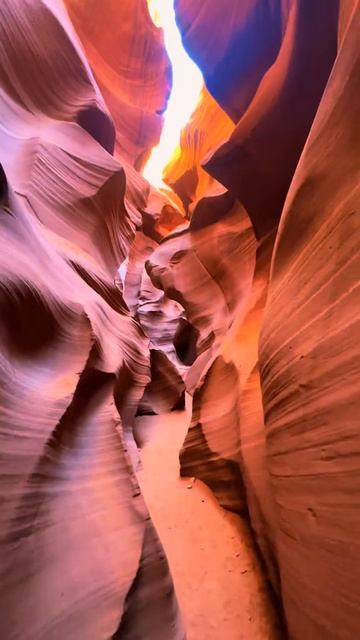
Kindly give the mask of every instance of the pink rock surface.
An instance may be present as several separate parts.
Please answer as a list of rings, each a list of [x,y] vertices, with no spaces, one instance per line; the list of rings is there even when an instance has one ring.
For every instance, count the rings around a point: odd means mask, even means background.
[[[224,507],[247,517],[291,640],[354,640],[360,631],[358,475],[360,246],[359,241],[359,0],[297,0],[226,2],[176,0],[175,7],[184,43],[203,70],[206,87],[191,121],[181,134],[181,155],[166,166],[165,179],[178,195],[173,201],[151,188],[138,172],[159,135],[170,84],[169,64],[161,32],[152,24],[144,0],[101,3],[66,0],[69,16],[60,0],[3,0],[0,9],[0,188],[0,229],[1,455],[0,635],[8,640],[74,639],[181,640],[185,638],[167,562],[139,489],[134,471],[140,461],[134,437],[135,414],[165,412],[182,403],[185,387],[193,396],[192,420],[180,453],[181,474],[204,479]],[[184,215],[172,205],[183,200]]]
[[[338,56],[290,188],[281,220],[273,257],[271,279],[260,344],[260,364],[269,466],[277,509],[278,530],[276,539],[284,603],[291,637],[337,638],[350,639],[358,635],[360,615],[359,570],[359,536],[360,522],[356,499],[359,489],[359,351],[360,253],[359,230],[359,146],[357,97],[360,90],[360,61],[358,43],[359,12],[355,12],[339,48]]]
[[[147,200],[148,185],[133,169],[110,156],[115,130],[77,39],[60,2],[4,2],[0,8],[1,160],[4,170],[1,207],[1,369],[1,539],[0,635],[5,638],[130,638],[184,638],[167,563],[137,484],[129,452],[134,415],[149,379],[149,341],[129,312],[114,281],[117,268],[126,257]]]
[[[147,386],[139,406],[139,413],[159,413],[183,406],[185,386],[183,379],[185,368],[177,356],[174,344],[175,336],[184,310],[179,304],[165,296],[164,292],[154,287],[145,269],[146,262],[162,240],[174,229],[185,224],[184,216],[171,205],[163,194],[152,189],[146,208],[142,213],[142,227],[136,233],[126,263],[119,271],[123,272],[123,292],[125,300],[150,341],[150,372],[151,380]]]
[[[208,271],[209,282],[201,281],[201,267],[176,261],[172,244],[188,248],[181,236],[168,239],[150,259],[152,280],[170,296],[182,302],[188,320],[201,332],[194,342],[198,358],[194,360],[194,411],[181,455],[182,473],[204,479],[227,508],[238,511],[248,510],[254,533],[284,612],[290,638],[344,639],[356,637],[360,618],[357,529],[358,523],[355,496],[359,462],[356,451],[359,406],[358,307],[357,300],[360,269],[358,235],[359,183],[356,97],[359,93],[358,2],[324,3],[289,2],[276,5],[271,18],[278,24],[280,34],[275,48],[276,32],[265,27],[270,6],[260,12],[260,3],[250,2],[236,8],[230,1],[220,8],[211,3],[191,3],[179,0],[176,5],[185,44],[200,63],[209,89],[238,123],[229,141],[219,148],[205,166],[245,207],[259,240],[254,275],[230,323],[215,297],[216,272]],[[247,42],[255,48],[263,29],[267,29],[266,60],[249,57],[245,85],[233,80],[244,71],[242,58],[229,55]],[[195,233],[190,234],[195,255],[201,254],[204,265],[214,255],[210,240],[202,254]],[[209,31],[220,10],[223,18],[218,30],[217,47],[210,46]],[[233,253],[226,251],[225,270],[234,274]],[[205,337],[222,336],[212,352]],[[223,64],[229,64],[229,75],[218,76]],[[233,286],[230,305],[241,299]]]

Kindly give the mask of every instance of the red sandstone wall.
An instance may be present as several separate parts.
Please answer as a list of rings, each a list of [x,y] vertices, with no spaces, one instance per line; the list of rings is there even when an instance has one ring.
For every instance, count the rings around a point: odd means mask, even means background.
[[[171,237],[150,257],[152,280],[173,298],[181,300],[193,331],[195,355],[187,379],[188,389],[195,393],[192,423],[181,454],[182,473],[201,477],[215,492],[224,507],[248,514],[270,577],[283,608],[290,638],[342,639],[356,638],[360,626],[358,524],[356,501],[359,462],[357,447],[359,404],[359,194],[357,100],[359,93],[358,2],[276,2],[216,3],[178,0],[175,6],[185,45],[203,69],[207,88],[236,123],[227,142],[212,147],[212,157],[198,155],[191,166],[181,159],[173,169],[176,173],[183,162],[184,176],[176,174],[176,189],[185,189],[196,205],[188,236]],[[252,250],[256,270],[241,293],[235,284],[248,282],[235,257],[234,246],[240,256],[245,244],[239,231],[231,250],[219,244],[216,256],[210,237],[218,233],[219,218],[225,229],[229,219],[225,208],[217,207],[216,220],[212,215],[219,198],[203,197],[196,204],[196,190],[190,191],[190,178],[200,165],[228,189],[219,202],[234,198],[241,202],[258,238]],[[207,236],[203,246],[192,229],[198,206]],[[224,264],[221,273],[207,268],[207,261]],[[216,48],[208,34],[217,23]],[[190,262],[188,245],[199,262]],[[231,282],[229,299],[222,285]],[[222,307],[224,299],[232,313],[228,314]],[[217,283],[222,295],[214,294]]]
[[[77,35],[60,2],[7,0],[0,6],[1,162],[1,332],[1,531],[1,634],[6,638],[149,638],[184,639],[167,565],[139,493],[132,465],[137,460],[132,430],[135,411],[165,410],[180,402],[185,385],[194,397],[192,422],[181,453],[182,473],[204,479],[225,507],[248,515],[267,571],[285,615],[289,636],[297,640],[355,640],[360,627],[358,479],[359,350],[358,97],[359,93],[358,4],[355,0],[247,0],[243,3],[177,0],[175,9],[186,46],[201,66],[207,87],[195,115],[181,136],[182,155],[166,168],[166,178],[186,205],[188,222],[161,195],[154,193],[137,171],[161,131],[161,115],[169,89],[169,64],[160,33],[151,23],[144,2],[104,2],[97,21],[98,3],[66,2]],[[116,270],[126,259],[129,263],[123,283]],[[116,42],[121,42],[121,56],[115,57]]]
[[[115,128],[73,28],[61,2],[5,0],[0,5],[0,112],[1,186],[0,231],[1,240],[0,267],[1,414],[0,429],[1,544],[0,549],[0,637],[8,639],[49,639],[150,638],[167,640],[184,638],[167,563],[137,484],[130,453],[135,451],[132,429],[134,416],[150,375],[149,341],[127,308],[116,282],[117,268],[127,256],[147,203],[149,186],[125,160],[143,152],[153,135],[140,139],[136,132],[123,161],[111,155],[115,140]],[[125,122],[115,122],[122,144],[131,139]],[[156,88],[158,102],[166,102],[163,82]],[[154,34],[148,18],[150,42]],[[133,3],[127,3],[129,15]]]
[[[116,152],[139,170],[143,165],[150,150],[159,140],[163,121],[162,116],[171,87],[171,66],[163,44],[162,31],[154,26],[148,11],[146,0],[137,0],[133,2],[126,0],[65,0],[69,15],[83,46],[99,87],[112,116],[116,131]]]

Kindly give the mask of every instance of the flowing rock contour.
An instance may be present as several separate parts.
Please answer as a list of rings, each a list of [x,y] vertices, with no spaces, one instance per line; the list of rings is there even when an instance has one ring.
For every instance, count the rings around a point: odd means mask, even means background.
[[[187,386],[194,395],[192,422],[181,453],[182,474],[203,478],[226,508],[248,515],[291,638],[350,640],[358,634],[360,619],[358,516],[356,505],[360,462],[358,454],[359,377],[359,145],[359,2],[294,0],[273,3],[251,0],[244,3],[176,0],[175,6],[185,45],[201,66],[208,89],[236,125],[227,140],[214,139],[203,155],[191,155],[191,145],[182,144],[186,158],[168,167],[166,181],[191,201],[189,232],[168,237],[149,259],[148,271],[155,285],[183,305],[193,348]],[[230,224],[226,201],[238,202],[257,238],[251,246],[239,229],[231,248],[219,243],[217,256],[210,238],[219,236],[218,226]],[[190,180],[201,164],[224,188],[197,192]],[[235,259],[245,251],[255,267],[244,273]],[[195,231],[199,211],[206,240]],[[216,48],[209,35],[217,24]],[[193,118],[201,117],[201,101]],[[214,294],[218,285],[222,295]]]
[[[131,315],[116,284],[117,268],[126,258],[148,198],[149,186],[129,164],[111,156],[115,140],[114,126],[66,12],[60,2],[5,0],[0,6],[0,110],[1,186],[0,233],[2,250],[0,260],[1,282],[1,455],[0,636],[9,640],[129,638],[185,639],[167,563],[137,484],[129,449],[133,450],[132,426],[137,407],[150,377],[149,340]],[[156,90],[160,96],[164,86],[161,81]]]
[[[220,344],[212,351],[206,340],[196,339],[194,362],[198,375],[189,381],[189,390],[195,390],[192,423],[181,454],[182,473],[203,478],[226,508],[248,514],[270,578],[285,615],[289,637],[299,640],[307,636],[315,640],[350,640],[357,635],[360,622],[359,558],[358,532],[360,523],[355,496],[359,490],[358,417],[360,412],[359,365],[359,139],[356,114],[359,91],[359,2],[295,1],[266,4],[252,0],[244,3],[176,0],[177,17],[186,46],[200,64],[208,89],[236,124],[228,140],[192,164],[194,171],[202,159],[203,167],[229,191],[227,197],[241,202],[256,234],[257,244],[252,253],[239,232],[237,239],[237,253],[256,263],[250,283],[233,263],[233,251],[203,252],[194,232],[190,237],[191,250],[205,265],[207,258],[225,266],[220,278],[207,269],[208,283],[201,279],[202,266],[187,266],[183,238],[169,238],[151,258],[153,281],[177,301],[181,299],[189,322],[207,336],[220,335]],[[215,283],[224,283],[236,274],[244,287],[243,299],[234,285],[229,288],[228,308],[235,310],[230,319],[211,310]],[[176,171],[176,185],[183,184],[193,168],[187,165],[182,178]],[[209,36],[214,23],[218,24],[216,48]],[[208,234],[220,223],[208,215]],[[220,211],[220,221],[225,227],[230,219]]]
[[[153,26],[144,0],[109,0],[99,1],[65,0],[69,15],[60,0],[3,0],[0,7],[0,227],[1,455],[0,635],[8,640],[62,639],[183,640],[185,636],[167,563],[133,473],[138,461],[133,422],[137,413],[162,412],[182,405],[185,388],[193,397],[192,421],[180,454],[181,473],[205,480],[224,507],[249,518],[257,548],[291,640],[355,640],[360,627],[359,413],[360,381],[359,95],[360,91],[359,0],[175,0],[176,16],[185,46],[201,68],[206,84],[192,118],[181,134],[180,153],[168,163],[163,177],[177,196],[171,199],[150,187],[139,172],[159,138],[172,75],[160,30]]]

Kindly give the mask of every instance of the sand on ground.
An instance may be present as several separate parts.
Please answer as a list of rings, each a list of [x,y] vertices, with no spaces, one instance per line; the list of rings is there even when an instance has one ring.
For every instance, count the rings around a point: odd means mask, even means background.
[[[237,515],[226,512],[219,505],[206,485],[197,479],[193,485],[188,479],[180,479],[178,454],[185,436],[190,417],[188,411],[167,413],[159,416],[144,416],[137,418],[137,432],[142,442],[141,456],[142,467],[138,472],[138,478],[154,523],[166,552],[173,577],[189,640],[280,640],[276,617],[253,547],[247,523]]]

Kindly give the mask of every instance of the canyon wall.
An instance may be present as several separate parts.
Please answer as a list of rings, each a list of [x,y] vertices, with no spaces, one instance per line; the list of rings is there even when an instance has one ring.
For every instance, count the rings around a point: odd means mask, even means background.
[[[162,115],[171,86],[171,72],[161,33],[152,23],[144,0],[100,3],[77,0],[57,1],[5,0],[0,7],[1,219],[1,491],[1,635],[8,639],[102,638],[180,640],[185,637],[167,564],[136,481],[137,452],[133,431],[135,413],[163,412],[183,405],[185,388],[193,397],[193,418],[180,455],[181,474],[199,477],[211,487],[223,507],[248,517],[265,570],[284,617],[288,636],[295,640],[355,640],[360,626],[358,493],[359,489],[359,251],[359,3],[355,0],[224,0],[175,0],[175,10],[185,46],[202,69],[206,87],[180,142],[181,154],[168,163],[163,177],[185,207],[183,212],[144,180],[139,172],[161,132]]]
[[[268,3],[252,0],[245,3],[177,0],[175,5],[185,47],[201,66],[208,89],[235,125],[214,138],[195,158],[192,129],[204,122],[207,102],[201,103],[182,137],[182,158],[168,167],[166,177],[186,203],[192,219],[187,233],[167,239],[149,260],[148,271],[154,283],[183,305],[193,340],[193,359],[186,379],[188,390],[194,394],[192,422],[180,456],[183,475],[199,476],[211,487],[224,507],[247,514],[273,587],[283,609],[289,637],[343,640],[357,637],[360,623],[358,517],[355,496],[359,489],[358,421],[359,409],[359,168],[358,102],[359,90],[359,3],[298,0]],[[256,233],[252,242],[238,230],[231,244],[223,244],[220,228],[231,238],[231,216],[225,202],[236,202]],[[216,190],[198,191],[199,166],[215,179]],[[201,211],[201,234],[197,227],[197,213]],[[210,36],[216,23],[216,47]]]
[[[148,66],[147,45],[162,67],[169,62],[148,16],[145,2],[136,3],[147,22],[147,44],[138,41],[139,53],[134,57],[130,26],[120,36],[127,66],[130,58],[152,77],[148,102],[142,78],[138,79],[145,108],[136,110],[137,101],[121,78],[117,81],[129,111],[116,121],[119,151],[125,145],[128,151],[123,158],[110,155],[115,145],[115,126],[66,12],[61,2],[6,0],[0,6],[1,222],[1,369],[1,454],[0,637],[10,639],[146,638],[183,640],[184,636],[167,562],[139,489],[135,475],[136,451],[132,434],[134,416],[150,376],[149,341],[124,302],[116,270],[126,259],[148,201],[149,186],[132,166],[155,140],[155,126],[144,127],[144,120],[158,121],[157,107],[166,103],[167,84]],[[121,4],[117,18],[122,26],[124,13],[137,20],[131,2]],[[114,3],[101,8],[111,21]],[[117,116],[116,89],[109,106]],[[106,68],[95,69],[105,85]],[[105,49],[111,40],[103,31],[101,41]],[[97,24],[92,14],[83,31]]]
[[[115,152],[138,169],[142,168],[151,149],[159,140],[163,123],[162,112],[164,111],[171,88],[171,65],[165,50],[161,30],[155,27],[149,15],[146,0],[137,2],[110,0],[101,0],[101,12],[98,0],[66,0],[66,5],[69,15],[84,48],[87,59],[94,73],[96,81],[112,117],[115,127]]]

